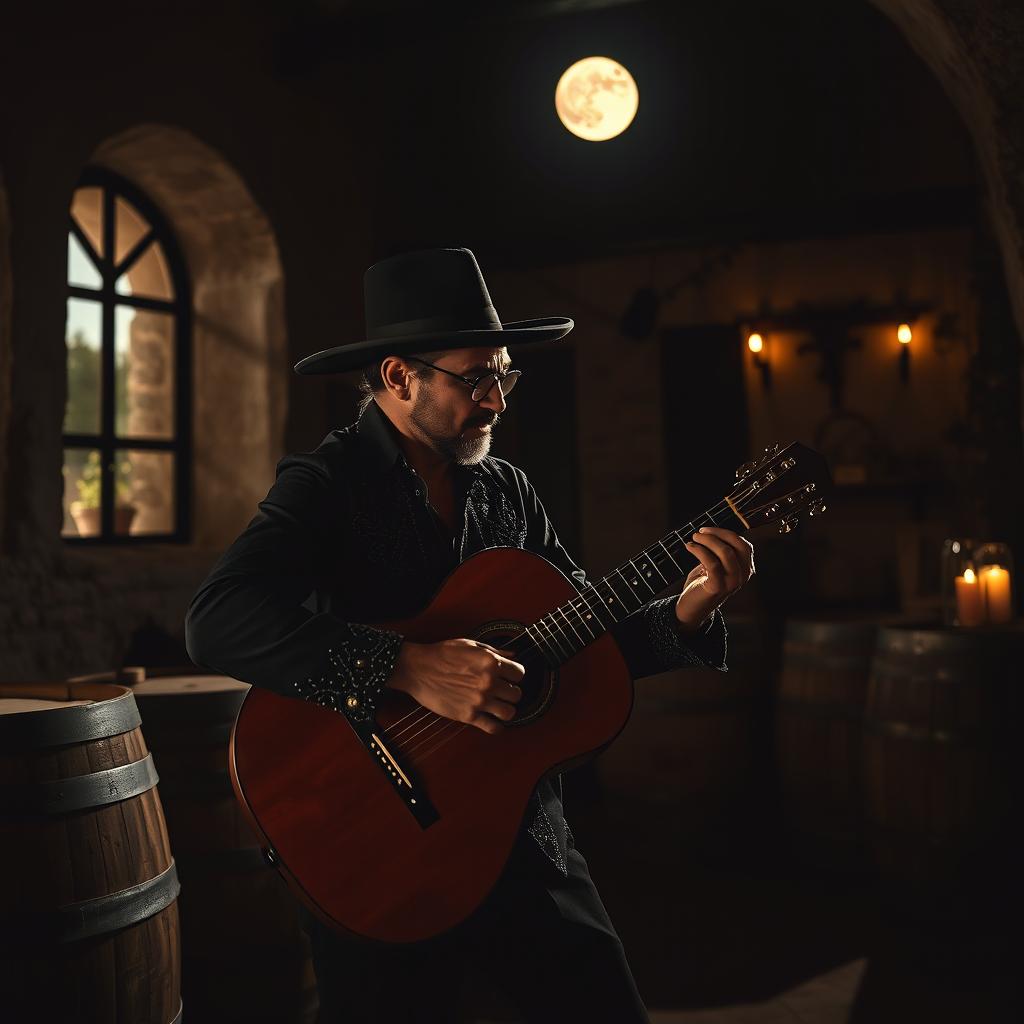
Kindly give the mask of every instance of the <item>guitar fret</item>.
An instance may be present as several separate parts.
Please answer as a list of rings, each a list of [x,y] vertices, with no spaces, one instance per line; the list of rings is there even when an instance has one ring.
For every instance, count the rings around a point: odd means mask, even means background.
[[[663,541],[659,540],[658,543],[660,545],[681,575],[685,575],[683,571]]]
[[[585,646],[585,642],[573,625],[571,621],[565,613],[564,606],[557,608],[556,610],[568,624],[573,633],[581,645],[579,649]]]
[[[657,592],[653,586],[648,581],[642,572],[638,570],[632,559],[627,559],[638,579],[643,581],[650,591],[651,596],[654,596]]]
[[[628,579],[618,567],[615,571],[619,576],[621,578],[627,589],[627,593],[633,595],[638,600],[637,609],[641,607],[643,603],[636,594],[634,590],[632,590]]]
[[[596,618],[602,629],[602,631],[606,631],[609,627],[601,618],[590,603],[586,594],[586,590],[581,592],[581,596],[591,615]],[[596,596],[596,591],[593,585],[590,585],[587,589],[594,591]]]
[[[552,618],[550,613],[540,621],[550,620],[547,627],[562,660],[567,660],[571,653],[567,655],[555,631],[557,628],[564,638],[564,632],[557,625]]]
[[[652,549],[648,549],[646,553],[650,564],[652,564],[666,586],[669,586],[669,581],[661,571],[661,570],[653,556]]]
[[[592,612],[590,616],[584,616],[580,610],[576,606],[576,601],[583,599],[582,593],[578,598],[573,599],[569,604],[575,613],[580,624],[586,627],[588,631],[591,635],[591,639],[596,639],[597,634],[593,630],[589,624],[588,619],[592,617]]]
[[[613,606],[614,602],[618,602],[619,598],[609,582],[608,577],[604,577],[595,584],[593,588],[597,597],[601,599],[601,607],[607,610],[616,624],[621,620],[615,614]],[[598,589],[603,583],[612,594],[611,598],[603,597]]]

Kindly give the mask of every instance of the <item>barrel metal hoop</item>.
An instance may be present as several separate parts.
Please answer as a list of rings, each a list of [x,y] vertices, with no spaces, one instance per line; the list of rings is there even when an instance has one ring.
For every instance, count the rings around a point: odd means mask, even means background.
[[[132,731],[142,723],[134,695],[129,691],[113,699],[49,710],[29,711],[14,715],[0,715],[0,747],[9,750],[21,750],[78,743],[115,736]]]
[[[65,905],[50,911],[0,916],[0,933],[36,943],[68,943],[111,932],[137,923],[155,915],[170,906],[178,896],[180,887],[173,858],[168,868],[160,874],[139,884],[108,895]]]
[[[57,815],[116,803],[139,795],[155,787],[159,780],[151,753],[134,762],[83,775],[48,781],[22,784],[7,783],[0,785],[0,809],[6,812]]]

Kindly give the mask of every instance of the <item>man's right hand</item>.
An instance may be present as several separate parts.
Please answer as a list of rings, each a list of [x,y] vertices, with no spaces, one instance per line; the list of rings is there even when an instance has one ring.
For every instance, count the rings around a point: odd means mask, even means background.
[[[454,639],[432,644],[402,643],[394,670],[386,685],[405,692],[423,706],[443,717],[472,725],[490,734],[501,732],[501,723],[512,719],[522,694],[519,684],[525,676],[525,666],[505,656],[511,653],[468,639]]]

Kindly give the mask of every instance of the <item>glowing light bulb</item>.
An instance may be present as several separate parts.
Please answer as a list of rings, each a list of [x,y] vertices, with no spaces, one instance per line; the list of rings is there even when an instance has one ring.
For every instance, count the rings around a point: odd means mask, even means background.
[[[900,343],[905,345],[910,343],[912,339],[912,331],[909,324],[903,323],[898,326],[897,333],[897,338]]]
[[[753,333],[748,336],[747,342],[749,350],[753,353],[760,353],[763,349],[763,337],[758,333]]]

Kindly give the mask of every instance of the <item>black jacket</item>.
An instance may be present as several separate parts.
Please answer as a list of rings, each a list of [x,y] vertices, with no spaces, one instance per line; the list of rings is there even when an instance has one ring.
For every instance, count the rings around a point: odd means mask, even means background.
[[[562,547],[538,497],[521,470],[493,456],[457,471],[458,522],[462,526],[451,541],[428,504],[425,485],[403,459],[392,425],[373,402],[354,425],[330,432],[315,452],[291,455],[279,462],[276,481],[253,520],[219,560],[193,598],[186,618],[186,643],[191,658],[199,665],[280,693],[314,700],[356,718],[368,718],[397,658],[402,637],[364,624],[408,618],[424,608],[456,565],[477,551],[496,546],[525,548],[544,556],[582,589],[588,581]],[[726,629],[718,611],[703,632],[684,636],[676,627],[674,596],[652,601],[612,629],[634,679],[689,663],[725,669]],[[564,872],[566,850],[572,839],[564,820],[558,779],[541,783],[525,825],[550,859]]]

